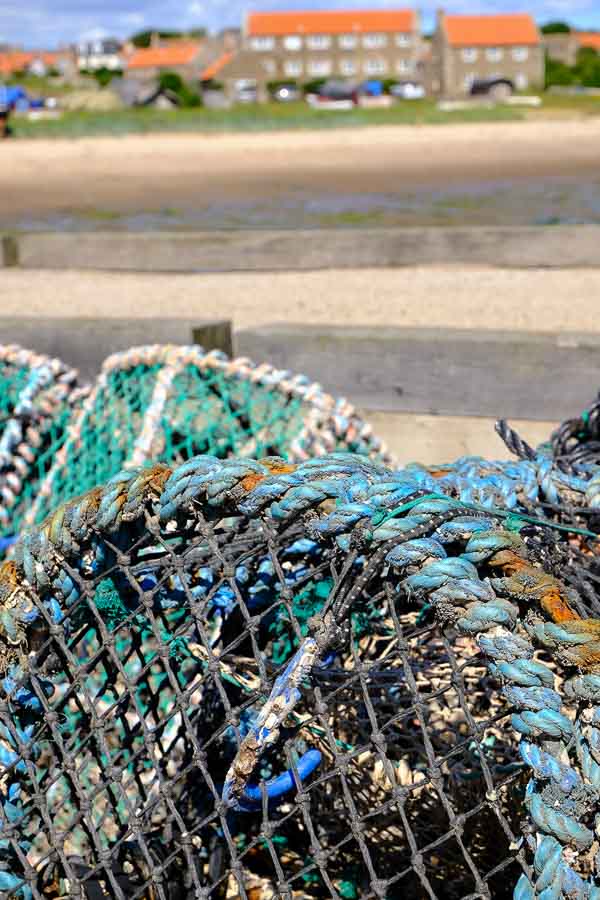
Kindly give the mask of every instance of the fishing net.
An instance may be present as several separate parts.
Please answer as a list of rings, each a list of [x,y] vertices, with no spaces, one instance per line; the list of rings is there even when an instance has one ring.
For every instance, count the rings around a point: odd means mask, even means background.
[[[274,454],[295,460],[341,449],[367,455],[380,460],[387,459],[385,449],[347,400],[333,398],[307,378],[241,358],[230,359],[217,350],[207,353],[200,347],[151,346],[134,349],[108,357],[86,403],[71,424],[69,437],[48,474],[27,517],[27,524],[39,522],[59,503],[81,493],[110,478],[123,467],[158,460],[177,464],[203,452],[222,458],[237,455],[256,458]]]
[[[81,403],[85,390],[77,387],[77,373],[58,360],[42,356],[17,346],[0,346],[0,558],[7,539],[18,531],[25,512],[29,507],[40,483],[44,478],[65,438],[67,426],[74,409]]]
[[[394,472],[364,458],[336,453],[302,462],[198,456],[174,468],[159,464],[122,471],[103,486],[59,508],[18,543],[13,560],[0,568],[0,728],[1,796],[0,887],[7,896],[101,898],[505,898],[598,897],[595,824],[600,787],[599,622],[592,617],[597,588],[588,560],[595,532],[540,512],[543,504],[586,507],[593,478],[568,475],[547,456],[503,464],[472,460],[435,470],[417,466]],[[571,584],[554,576],[553,568],[569,574]]]

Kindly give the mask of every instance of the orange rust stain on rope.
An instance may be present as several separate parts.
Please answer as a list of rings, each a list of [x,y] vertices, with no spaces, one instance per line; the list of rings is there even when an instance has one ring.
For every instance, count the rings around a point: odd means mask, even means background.
[[[489,562],[491,566],[500,568],[504,576],[512,582],[516,594],[538,602],[543,610],[551,619],[556,624],[581,620],[579,614],[572,609],[564,593],[564,589],[560,582],[552,576],[533,566],[512,550],[503,550],[494,555]]]
[[[0,563],[0,586],[7,588],[11,590],[19,586],[20,583],[18,570],[16,564],[11,560]]]
[[[261,464],[268,470],[270,474],[289,474],[296,470],[296,465],[277,460],[262,460]],[[266,476],[260,473],[253,473],[248,475],[241,481],[241,485],[245,492],[250,492],[253,490],[263,481]]]
[[[165,464],[159,463],[142,471],[141,476],[145,483],[145,487],[150,488],[155,494],[161,494],[167,481],[172,473],[173,469]]]

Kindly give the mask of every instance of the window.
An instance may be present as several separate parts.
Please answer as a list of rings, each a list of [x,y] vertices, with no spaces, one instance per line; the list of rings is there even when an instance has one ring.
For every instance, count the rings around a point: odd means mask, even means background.
[[[463,62],[469,64],[473,64],[477,59],[478,55],[478,51],[474,48],[464,48],[461,53],[462,58]]]
[[[265,59],[260,62],[262,62],[262,66],[267,75],[274,75],[276,71],[277,67],[276,62],[271,59]]]
[[[356,74],[356,65],[353,59],[342,59],[340,63],[340,70],[343,75],[347,76],[351,76]]]
[[[370,49],[376,49],[384,47],[387,45],[387,37],[385,34],[371,33],[363,35],[363,47]]]
[[[515,61],[519,62],[523,62],[527,60],[529,55],[528,47],[516,47],[512,49],[512,56]]]
[[[518,90],[524,90],[528,88],[529,84],[529,80],[526,74],[521,72],[516,74],[515,81],[515,85]]]
[[[412,74],[414,67],[412,61],[403,59],[397,61],[395,67],[397,73],[402,74]]]
[[[387,69],[387,64],[385,60],[379,59],[370,59],[365,62],[364,69],[365,73],[369,75],[381,75],[386,73]]]
[[[258,37],[251,38],[251,46],[252,50],[257,51],[270,51],[274,49],[274,38],[269,36],[262,36]]]
[[[316,50],[324,50],[329,48],[331,43],[330,35],[310,35],[307,39],[307,45],[309,49]]]
[[[503,58],[503,50],[498,47],[491,47],[486,50],[486,59],[490,62],[500,62]]]
[[[284,38],[284,48],[289,51],[297,51],[301,50],[302,46],[302,38],[297,35],[289,35]]]
[[[340,48],[348,50],[356,48],[358,41],[358,37],[354,34],[343,34],[339,36],[338,41]]]
[[[315,77],[326,77],[330,75],[332,68],[330,60],[314,60],[309,62],[308,69],[309,74]]]
[[[395,40],[397,47],[409,47],[412,42],[410,34],[400,33],[396,35]]]
[[[302,75],[302,71],[303,67],[301,62],[297,60],[290,60],[285,62],[284,67],[284,71],[286,76],[293,77],[297,77]]]

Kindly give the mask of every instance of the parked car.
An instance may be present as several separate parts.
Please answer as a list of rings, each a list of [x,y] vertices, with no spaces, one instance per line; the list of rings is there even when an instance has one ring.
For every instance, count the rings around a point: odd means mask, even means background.
[[[507,78],[490,78],[486,79],[476,79],[471,86],[470,92],[471,96],[488,96],[496,100],[502,100],[511,96],[515,90],[513,82]]]
[[[336,80],[328,80],[321,85],[316,92],[307,94],[306,99],[309,104],[315,108],[328,109],[351,109],[357,104],[358,98],[358,85]]]
[[[403,82],[392,85],[389,90],[390,94],[395,97],[401,99],[410,100],[421,99],[425,97],[425,89],[423,85],[416,82]]]

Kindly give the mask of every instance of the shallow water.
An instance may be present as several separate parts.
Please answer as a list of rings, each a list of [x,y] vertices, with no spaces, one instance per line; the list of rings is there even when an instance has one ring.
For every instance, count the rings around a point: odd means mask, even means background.
[[[409,191],[375,193],[305,192],[291,186],[284,197],[210,203],[192,208],[164,208],[145,212],[92,208],[75,209],[39,217],[3,223],[0,213],[0,226],[18,230],[90,231],[99,230],[142,232],[160,230],[249,229],[337,228],[415,226],[600,224],[600,178],[560,177],[539,179],[519,179],[477,182],[456,182],[445,188],[416,185]]]

